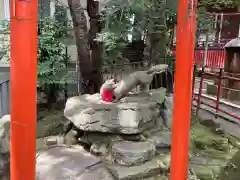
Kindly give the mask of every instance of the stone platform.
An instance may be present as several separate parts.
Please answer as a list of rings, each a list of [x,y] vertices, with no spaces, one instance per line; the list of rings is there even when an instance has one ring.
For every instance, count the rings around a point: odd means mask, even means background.
[[[155,90],[148,93],[144,93],[132,94],[122,99],[116,103],[109,103],[101,101],[99,94],[91,95],[85,95],[78,97],[72,97],[66,102],[66,106],[64,112],[66,118],[72,122],[76,128],[83,131],[96,132],[127,134],[135,134],[140,133],[156,124],[156,121],[160,115],[161,106],[165,99],[166,89],[162,88],[157,91]]]

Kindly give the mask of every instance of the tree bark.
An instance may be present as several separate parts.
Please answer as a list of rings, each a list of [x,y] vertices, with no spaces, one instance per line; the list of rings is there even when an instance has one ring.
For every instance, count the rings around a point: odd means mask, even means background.
[[[165,60],[167,53],[168,35],[166,21],[166,0],[152,0],[153,5],[152,12],[152,20],[153,18],[152,27],[153,31],[152,32],[152,60],[153,62],[158,64],[162,64],[166,63]]]
[[[152,59],[151,60],[152,54],[152,33],[150,28],[149,28],[145,35],[145,45],[143,55],[144,55],[143,60],[144,69],[145,68],[150,68]]]
[[[102,84],[102,76],[101,72],[102,58],[103,46],[101,43],[97,42],[94,40],[99,32],[101,31],[101,26],[99,10],[99,1],[89,0],[87,2],[87,8],[88,14],[90,18],[89,40],[89,43],[91,51],[91,59],[93,67],[93,77],[92,86],[93,93],[95,93],[99,92],[100,89]]]
[[[80,78],[81,86],[81,93],[83,94],[87,94],[85,93],[91,94],[92,92],[92,87],[91,89],[92,83],[92,79],[93,69],[92,64],[90,58],[90,53],[88,35],[87,20],[84,11],[83,7],[81,5],[79,0],[68,0],[68,4],[73,23],[75,38],[77,48],[78,58],[78,63],[81,75],[81,80]]]

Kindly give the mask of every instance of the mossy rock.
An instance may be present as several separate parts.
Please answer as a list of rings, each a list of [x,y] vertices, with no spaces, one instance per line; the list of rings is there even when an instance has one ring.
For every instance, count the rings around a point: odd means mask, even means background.
[[[240,154],[240,147],[239,139],[234,138],[229,135],[224,135],[213,132],[211,128],[215,125],[208,127],[199,123],[194,125],[191,129],[190,146],[190,151],[192,155],[190,159],[190,165],[194,170],[199,178],[202,180],[230,180],[237,179],[237,177],[240,177],[240,155],[237,159],[237,154]],[[197,157],[194,161],[193,158],[194,156]]]
[[[222,151],[228,151],[231,146],[229,143],[228,139],[224,138],[223,139],[213,140],[212,141],[212,147],[215,149]]]
[[[214,178],[214,172],[207,166],[198,165],[194,167],[194,170],[198,178],[200,178],[202,180],[213,180]]]
[[[211,150],[211,148],[222,151],[228,151],[230,146],[229,141],[227,137],[223,137],[219,135],[212,132],[211,128],[207,128],[207,127],[200,124],[196,124],[192,127],[191,132],[191,141],[192,145],[191,147],[196,150],[206,150],[210,148]]]
[[[208,120],[201,120],[199,121],[201,125],[205,126],[209,128],[219,128],[220,126],[220,124],[211,119],[206,119]]]

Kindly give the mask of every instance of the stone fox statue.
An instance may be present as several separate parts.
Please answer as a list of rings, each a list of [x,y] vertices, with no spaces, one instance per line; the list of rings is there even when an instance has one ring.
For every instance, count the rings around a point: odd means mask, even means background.
[[[168,69],[168,65],[164,64],[160,64],[152,67],[149,69],[145,71],[137,71],[133,73],[126,77],[116,84],[114,84],[114,93],[115,101],[117,101],[124,97],[125,96],[136,87],[139,85],[149,85],[152,81],[155,74],[163,72],[167,70]]]

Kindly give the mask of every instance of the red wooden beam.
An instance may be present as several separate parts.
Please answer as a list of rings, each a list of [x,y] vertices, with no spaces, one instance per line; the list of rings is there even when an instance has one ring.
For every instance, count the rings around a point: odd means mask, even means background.
[[[10,3],[11,20],[10,24],[11,52],[11,81],[11,131],[10,154],[10,176],[11,180],[35,180],[36,143],[36,86],[37,64],[37,40],[38,0],[11,0]]]
[[[172,130],[172,141],[171,164],[171,172],[170,176],[171,180],[187,180],[188,162],[189,134],[190,127],[192,92],[193,63],[194,53],[194,44],[196,25],[196,14],[197,0],[178,0],[178,13],[177,32],[176,71],[175,77],[174,100],[174,110]]]

